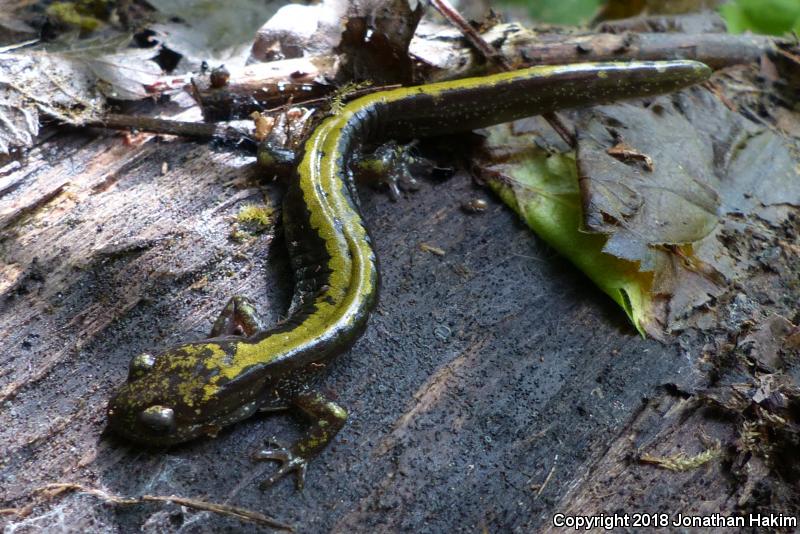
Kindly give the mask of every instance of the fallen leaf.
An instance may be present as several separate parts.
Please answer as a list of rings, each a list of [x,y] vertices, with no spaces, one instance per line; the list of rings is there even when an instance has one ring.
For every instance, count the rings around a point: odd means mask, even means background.
[[[761,364],[766,369],[772,371],[782,369],[783,365],[781,361],[780,352],[785,345],[786,339],[795,326],[786,318],[777,314],[773,314],[757,325],[756,329],[739,342],[739,348],[749,355],[749,357]]]
[[[632,161],[636,161],[641,163],[645,171],[654,172],[654,165],[652,159],[646,154],[639,152],[639,151],[623,142],[619,142],[608,150],[607,153],[622,162],[625,163]]]
[[[577,136],[577,155],[559,154],[546,164],[542,153],[522,148],[534,144],[532,135],[515,135],[511,126],[493,127],[480,166],[491,187],[543,238],[573,262],[623,307],[638,329],[659,338],[659,332],[685,329],[697,309],[710,305],[729,288],[730,283],[748,276],[748,270],[759,264],[770,265],[770,254],[782,254],[781,247],[758,248],[773,227],[778,228],[800,204],[800,184],[795,141],[781,136],[733,111],[702,86],[648,100],[645,107],[641,102],[623,103],[573,112]],[[569,167],[574,158],[581,189],[576,190],[576,170]],[[563,162],[557,170],[551,161]]]
[[[157,64],[149,60],[158,52],[154,49],[127,48],[129,37],[103,41],[81,41],[79,46],[63,46],[56,51],[38,50],[23,50],[0,54],[0,79],[5,80],[0,86],[0,123],[4,126],[0,131],[0,153],[5,154],[13,150],[31,146],[39,130],[39,115],[43,114],[70,125],[81,125],[98,118],[103,111],[106,96],[121,99],[138,99],[148,96],[144,86],[154,83],[161,72]]]
[[[581,231],[581,200],[574,157],[570,153],[553,155],[533,145],[527,137],[513,134],[507,125],[488,129],[487,146],[490,150],[480,164],[483,180],[543,239],[590,277],[596,285],[621,306],[637,329],[643,334],[647,332],[657,338],[660,334],[659,324],[655,322],[654,307],[651,296],[652,274],[639,272],[635,263],[622,260],[603,252],[605,236]],[[502,150],[503,155],[501,163],[491,155],[491,148]]]

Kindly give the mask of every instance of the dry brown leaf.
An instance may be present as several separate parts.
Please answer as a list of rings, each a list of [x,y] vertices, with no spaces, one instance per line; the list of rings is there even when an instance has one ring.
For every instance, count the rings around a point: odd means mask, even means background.
[[[121,99],[140,99],[147,96],[146,86],[153,84],[162,71],[151,59],[158,50],[152,49],[119,48],[120,40],[113,43],[101,43],[55,52],[41,51],[18,51],[0,54],[0,125],[0,155],[31,146],[39,130],[40,113],[70,125],[81,125],[98,118],[103,110],[106,96]]]

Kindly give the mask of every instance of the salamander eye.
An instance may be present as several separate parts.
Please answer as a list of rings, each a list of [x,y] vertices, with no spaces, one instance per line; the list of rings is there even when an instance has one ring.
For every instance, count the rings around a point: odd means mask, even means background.
[[[141,353],[130,360],[128,380],[130,382],[142,377],[155,365],[155,357],[147,353]]]
[[[168,435],[175,427],[174,410],[170,408],[158,405],[154,405],[140,412],[138,418],[141,423],[157,435]]]

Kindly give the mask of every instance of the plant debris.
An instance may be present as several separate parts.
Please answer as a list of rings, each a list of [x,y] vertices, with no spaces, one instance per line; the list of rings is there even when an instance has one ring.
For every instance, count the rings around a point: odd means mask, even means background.
[[[526,212],[529,223],[541,234],[543,224],[555,232],[541,235],[585,271],[626,310],[636,326],[659,339],[666,332],[680,330],[693,323],[693,311],[710,305],[734,283],[743,279],[759,260],[759,254],[741,249],[760,242],[760,235],[785,222],[792,210],[800,206],[800,180],[793,152],[799,149],[798,143],[732,110],[704,88],[694,88],[648,101],[648,107],[632,103],[601,106],[573,114],[578,144],[575,159],[578,183],[568,161],[556,171],[552,164],[558,156],[525,148],[531,142],[517,139],[513,125],[495,127],[480,168],[491,184],[502,191],[513,191],[517,198],[503,197],[520,212]],[[562,206],[571,205],[571,229],[565,229],[566,218],[554,225],[555,203]],[[600,238],[596,255],[590,261],[586,248],[575,245],[590,238],[583,231]],[[520,175],[535,168],[564,174],[543,178],[525,178]],[[628,278],[628,282],[614,281],[611,269]],[[613,257],[621,262],[611,266],[603,256]],[[577,262],[573,252],[585,258]]]
[[[148,95],[146,86],[155,83],[161,73],[160,67],[151,60],[158,51],[153,49],[127,48],[130,37],[105,41],[81,41],[79,45],[62,47],[58,49],[8,52],[0,54],[0,79],[8,80],[0,85],[0,121],[8,127],[0,129],[0,154],[30,147],[39,131],[40,114],[76,126],[96,121],[102,116],[107,98],[138,100]]]

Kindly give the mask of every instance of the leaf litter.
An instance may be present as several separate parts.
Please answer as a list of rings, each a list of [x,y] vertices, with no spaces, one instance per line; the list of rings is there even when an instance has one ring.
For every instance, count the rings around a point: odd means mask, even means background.
[[[781,225],[800,204],[800,180],[796,158],[799,143],[764,124],[755,122],[728,107],[704,87],[697,87],[642,102],[621,103],[576,111],[570,114],[577,132],[577,149],[570,157],[575,163],[563,167],[560,174],[548,176],[541,162],[565,156],[527,148],[535,142],[524,134],[520,137],[510,124],[492,128],[479,167],[483,176],[537,233],[579,267],[623,308],[639,331],[658,338],[696,323],[692,312],[709,307],[734,283],[746,277],[758,260],[742,242],[742,236],[767,233]],[[497,152],[510,150],[513,155],[496,158]],[[566,204],[571,213],[563,213]]]
[[[99,118],[108,98],[123,100],[137,100],[148,96],[146,86],[155,83],[161,74],[161,69],[152,59],[159,50],[153,49],[129,48],[130,36],[107,39],[85,40],[71,40],[60,46],[0,53],[0,123],[4,126],[0,131],[0,154],[30,147],[39,131],[40,114],[76,127]]]

